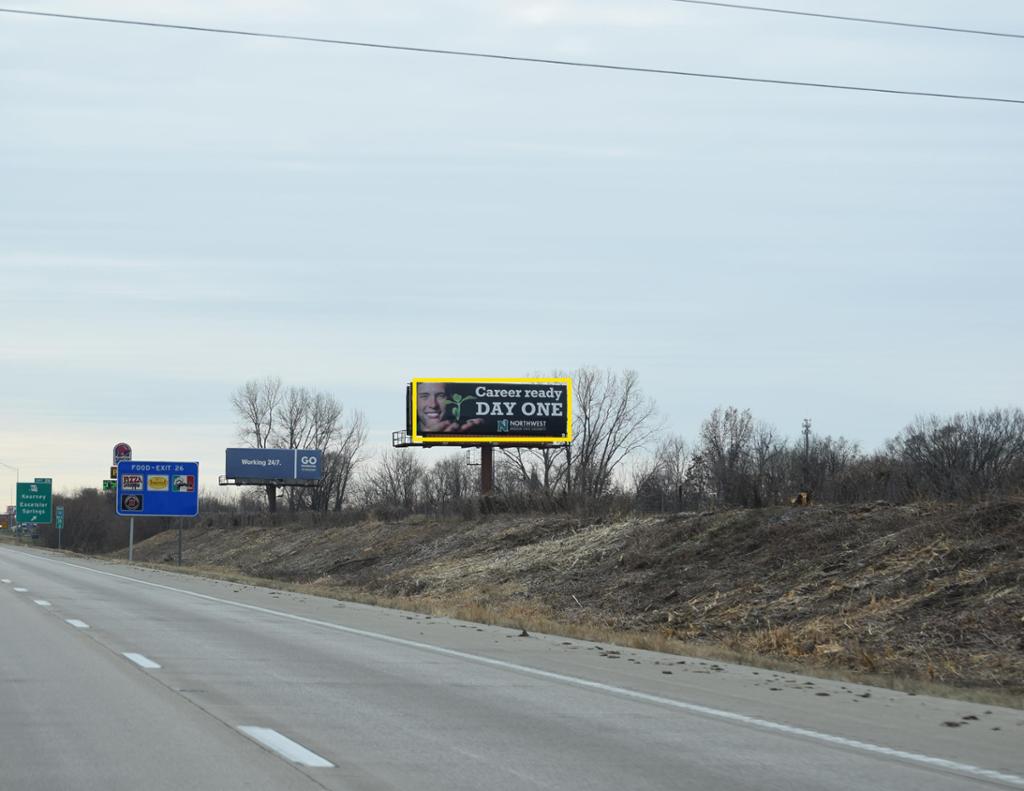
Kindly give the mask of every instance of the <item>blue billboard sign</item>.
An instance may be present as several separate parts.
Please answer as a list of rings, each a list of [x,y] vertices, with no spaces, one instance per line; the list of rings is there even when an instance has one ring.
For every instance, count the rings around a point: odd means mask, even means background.
[[[305,481],[317,481],[321,479],[322,451],[313,449],[274,449],[228,448],[226,452],[225,472],[228,479],[250,479],[274,481],[300,480]]]
[[[116,514],[123,516],[174,516],[193,517],[198,514],[198,462],[136,461],[119,461],[117,467]]]

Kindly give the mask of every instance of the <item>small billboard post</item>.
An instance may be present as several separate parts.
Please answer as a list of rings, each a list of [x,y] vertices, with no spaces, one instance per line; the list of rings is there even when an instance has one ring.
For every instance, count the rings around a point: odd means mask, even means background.
[[[406,431],[392,434],[393,447],[434,446],[479,447],[481,454],[481,495],[488,496],[493,492],[493,448],[548,448],[560,445],[568,452],[572,438],[572,379],[566,377],[501,379],[489,378],[416,378],[407,387]]]
[[[134,535],[134,517],[139,516],[164,516],[195,517],[198,513],[198,462],[140,461],[122,460],[117,463],[117,488],[115,498],[116,514],[130,517],[129,548],[129,562],[133,561]]]

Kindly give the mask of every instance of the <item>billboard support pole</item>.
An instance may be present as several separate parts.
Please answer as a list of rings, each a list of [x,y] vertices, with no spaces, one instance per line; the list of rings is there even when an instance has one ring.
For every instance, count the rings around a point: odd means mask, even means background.
[[[491,496],[493,491],[494,476],[493,469],[493,445],[482,445],[481,448],[481,495],[485,497]]]
[[[177,566],[181,567],[182,553],[182,536],[183,518],[179,518],[178,522],[177,539]]]
[[[130,517],[129,547],[128,561],[133,562],[134,531],[134,517]]]

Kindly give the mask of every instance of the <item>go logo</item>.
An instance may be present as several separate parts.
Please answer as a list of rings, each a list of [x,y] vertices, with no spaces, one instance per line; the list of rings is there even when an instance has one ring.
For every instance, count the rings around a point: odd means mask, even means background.
[[[317,457],[313,456],[303,456],[299,458],[302,465],[315,466],[318,461]]]

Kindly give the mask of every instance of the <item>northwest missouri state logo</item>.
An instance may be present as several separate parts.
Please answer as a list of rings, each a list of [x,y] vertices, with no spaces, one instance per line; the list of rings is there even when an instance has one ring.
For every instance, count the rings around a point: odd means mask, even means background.
[[[497,422],[497,432],[502,433],[509,433],[509,419],[499,419]]]

